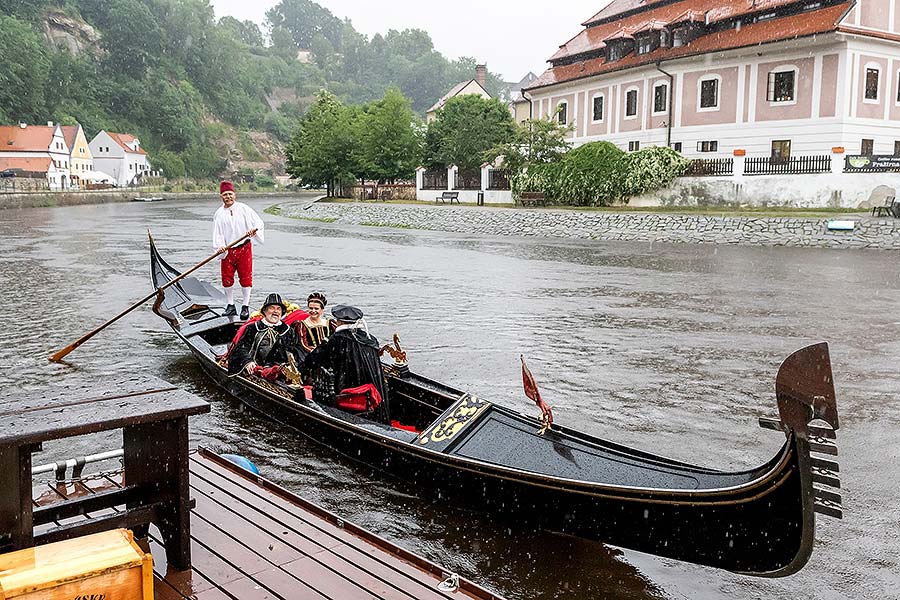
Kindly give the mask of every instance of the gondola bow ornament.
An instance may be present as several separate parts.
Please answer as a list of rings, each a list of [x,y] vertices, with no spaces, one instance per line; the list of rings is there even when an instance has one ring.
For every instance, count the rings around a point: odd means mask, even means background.
[[[525,395],[534,402],[541,411],[541,419],[542,427],[538,434],[542,435],[550,428],[553,422],[553,417],[551,409],[542,398],[535,379],[530,370],[527,366],[523,355],[520,355],[522,370],[523,383]]]

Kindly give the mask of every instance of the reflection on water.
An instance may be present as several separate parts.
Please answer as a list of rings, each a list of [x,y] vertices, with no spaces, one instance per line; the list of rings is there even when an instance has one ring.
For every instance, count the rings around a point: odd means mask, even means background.
[[[169,262],[185,268],[211,253],[210,224],[216,201],[195,203],[124,204],[0,212],[0,281],[5,296],[0,318],[9,334],[0,351],[0,403],[14,402],[19,392],[52,388],[63,394],[85,383],[102,390],[105,382],[132,377],[158,377],[211,401],[212,413],[192,419],[191,443],[248,456],[271,479],[510,598],[778,598],[881,598],[900,584],[896,462],[900,456],[896,360],[900,327],[899,263],[890,252],[728,247],[501,238],[358,227],[346,228],[267,216],[267,243],[257,251],[254,300],[273,290],[298,300],[314,289],[365,308],[372,332],[385,340],[398,331],[417,371],[505,404],[534,411],[522,394],[518,355],[524,352],[558,421],[612,440],[687,461],[724,469],[747,468],[767,460],[781,444],[778,434],[757,428],[756,417],[775,412],[773,384],[779,361],[800,346],[824,339],[830,341],[842,424],[839,436],[845,520],[818,519],[816,550],[809,565],[800,574],[781,580],[752,579],[520,527],[512,515],[486,517],[466,506],[365,467],[304,437],[302,433],[248,412],[210,383],[182,345],[145,306],[72,353],[66,365],[49,364],[45,357],[150,292],[146,232],[149,227]],[[115,436],[79,438],[73,444],[49,445],[35,462],[108,449]],[[216,280],[215,263],[202,269],[202,277]],[[260,211],[266,201],[249,201]]]

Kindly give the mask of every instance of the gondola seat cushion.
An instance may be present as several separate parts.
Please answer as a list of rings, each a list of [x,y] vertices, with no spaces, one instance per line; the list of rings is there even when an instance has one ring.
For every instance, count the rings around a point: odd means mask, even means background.
[[[364,385],[352,388],[346,388],[336,395],[336,406],[341,409],[351,412],[360,413],[369,412],[379,407],[382,401],[381,395],[376,387],[372,384],[364,384]]]

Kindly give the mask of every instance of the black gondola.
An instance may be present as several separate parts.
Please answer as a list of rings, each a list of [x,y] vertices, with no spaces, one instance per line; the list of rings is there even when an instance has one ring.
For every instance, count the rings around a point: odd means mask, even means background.
[[[786,440],[779,453],[761,468],[729,473],[691,465],[618,445],[557,425],[540,435],[540,421],[413,373],[405,365],[385,364],[392,417],[416,427],[421,433],[405,431],[310,401],[294,400],[293,388],[252,376],[230,377],[218,361],[241,322],[224,315],[224,294],[200,279],[187,278],[159,293],[153,309],[188,346],[206,372],[224,389],[257,411],[296,428],[305,435],[363,461],[462,500],[474,508],[505,513],[538,526],[647,553],[758,576],[786,576],[805,566],[814,545],[815,512],[841,519],[841,497],[835,491],[813,486],[839,487],[837,463],[810,453],[836,455],[837,412],[827,343],[814,344],[796,352],[785,360],[777,374],[775,387],[780,419],[760,418],[760,426],[785,432]],[[151,278],[157,289],[179,275],[159,254],[151,238]]]

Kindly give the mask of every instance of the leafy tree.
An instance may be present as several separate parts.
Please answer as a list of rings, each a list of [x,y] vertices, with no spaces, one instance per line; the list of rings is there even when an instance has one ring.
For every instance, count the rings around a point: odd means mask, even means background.
[[[298,129],[287,149],[287,171],[292,177],[301,180],[303,185],[326,186],[328,195],[333,196],[336,190],[343,182],[353,179],[356,169],[352,158],[353,142],[351,133],[353,116],[352,111],[345,106],[332,94],[324,90],[319,93],[316,101],[300,122]]]
[[[151,163],[153,170],[160,170],[166,178],[172,179],[186,176],[186,171],[185,164],[178,154],[165,149],[161,149],[155,151],[151,156]]]
[[[230,16],[226,16],[219,19],[218,25],[224,32],[228,34],[234,39],[250,46],[260,47],[264,45],[262,34],[257,24],[250,20],[241,21]]]
[[[162,50],[162,33],[154,16],[145,4],[137,0],[111,0],[105,10],[105,29],[102,38],[102,45],[107,54],[105,61],[116,72],[142,78],[149,68],[154,65]]]
[[[290,32],[297,46],[304,49],[309,49],[316,35],[321,34],[335,47],[339,47],[341,39],[342,22],[327,9],[309,0],[283,0],[266,13],[267,22],[271,30],[283,29]]]
[[[503,168],[508,172],[514,195],[522,191],[522,182],[528,169],[537,165],[559,162],[572,146],[565,137],[572,131],[572,127],[560,124],[553,118],[546,119],[530,119],[521,124],[516,125],[515,133],[512,140],[489,151],[488,157],[492,162],[498,157],[502,158]]]
[[[506,105],[496,99],[486,99],[480,96],[471,94],[453,97],[437,112],[435,120],[429,124],[426,136],[426,161],[433,166],[454,164],[463,169],[474,169],[490,158],[491,149],[511,141],[515,133],[515,125],[511,114]]]
[[[6,113],[5,118],[39,123],[46,114],[44,92],[50,69],[50,62],[39,35],[26,23],[16,18],[3,16],[0,20],[0,57],[4,57],[0,71],[0,109]]]
[[[422,131],[418,120],[411,109],[410,102],[397,88],[390,88],[382,99],[372,103],[360,117],[356,124],[356,153],[359,170],[357,174],[381,181],[388,181],[411,178],[421,161],[422,141]]]
[[[206,144],[202,144],[198,143],[191,146],[181,154],[187,175],[196,178],[211,178],[220,173],[225,166],[225,162],[213,148]]]

